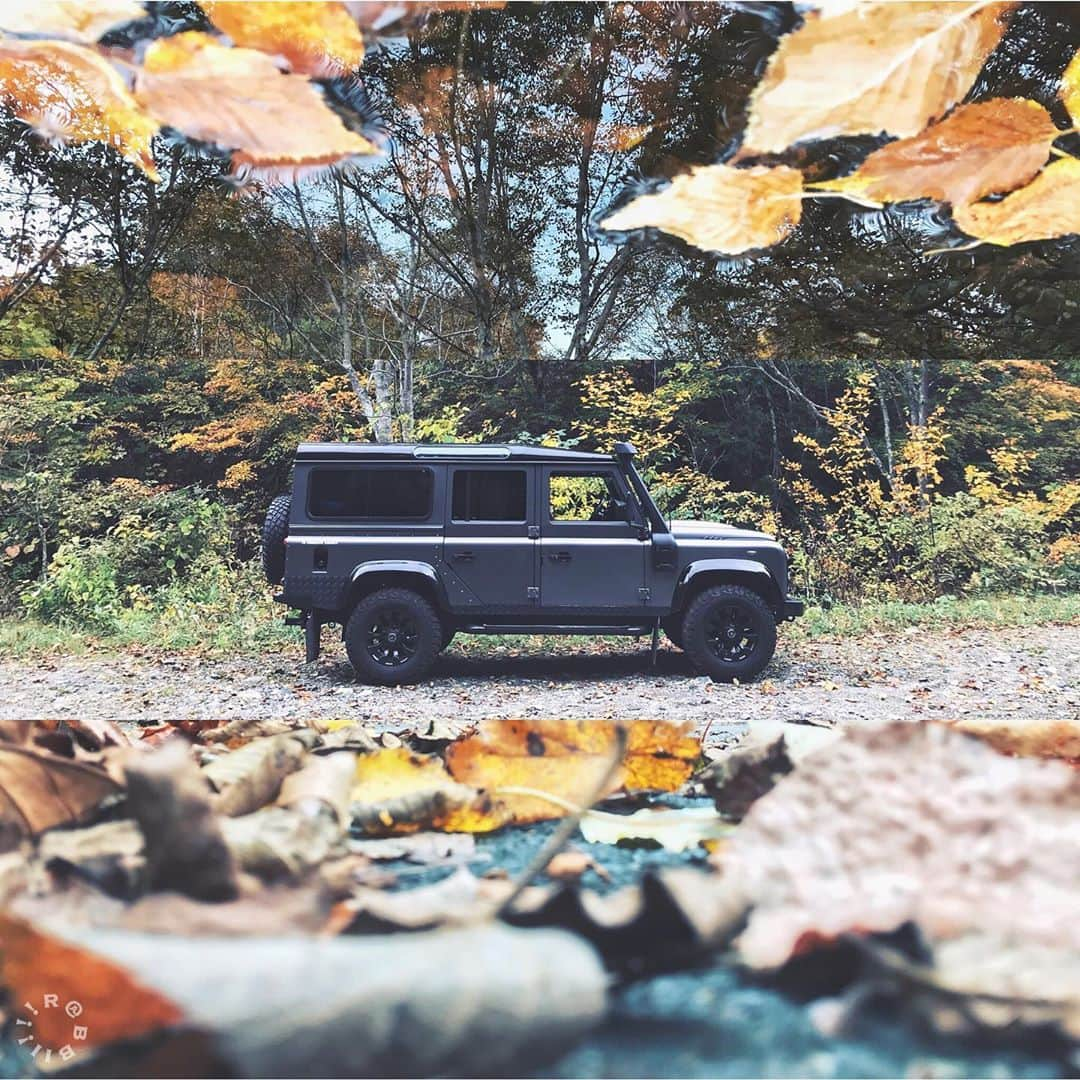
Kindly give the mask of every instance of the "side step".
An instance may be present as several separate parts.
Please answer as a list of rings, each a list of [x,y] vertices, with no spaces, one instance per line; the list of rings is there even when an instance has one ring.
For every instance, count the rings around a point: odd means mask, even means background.
[[[577,624],[544,625],[532,624],[504,624],[484,623],[482,624],[467,624],[459,627],[460,632],[472,634],[513,635],[595,635],[642,636],[650,634],[652,630],[652,624],[629,624],[611,625]]]

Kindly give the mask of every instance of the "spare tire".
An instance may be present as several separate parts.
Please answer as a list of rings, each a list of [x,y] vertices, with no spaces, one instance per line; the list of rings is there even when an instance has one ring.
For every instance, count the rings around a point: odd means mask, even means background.
[[[291,496],[282,495],[275,498],[271,503],[265,519],[262,531],[262,564],[267,580],[272,584],[279,584],[284,577],[286,551],[285,544],[288,528],[291,505]]]

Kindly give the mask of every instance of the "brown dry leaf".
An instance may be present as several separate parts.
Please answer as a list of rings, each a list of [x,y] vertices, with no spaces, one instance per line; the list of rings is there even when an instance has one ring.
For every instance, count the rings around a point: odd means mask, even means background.
[[[232,751],[214,759],[203,769],[203,773],[216,793],[214,806],[218,813],[233,817],[251,813],[276,799],[286,777],[302,767],[305,760],[305,750],[300,740],[289,735],[255,739]]]
[[[1012,1015],[1022,1017],[1026,998],[1050,1000],[1061,1023],[1080,1031],[1080,924],[1076,919],[1076,884],[1080,879],[1080,847],[1074,837],[1080,803],[1080,772],[1060,762],[1005,757],[980,741],[940,725],[901,723],[873,730],[856,730],[815,755],[813,767],[799,768],[754,804],[730,841],[724,859],[724,877],[736,884],[750,906],[749,924],[736,942],[742,959],[754,968],[776,969],[794,955],[849,934],[885,933],[914,922],[931,951],[941,984],[965,995],[975,992],[1018,998]],[[936,962],[944,949],[995,958],[965,978]]]
[[[491,791],[510,812],[518,824],[564,816],[570,806],[579,806],[593,796],[610,766],[616,746],[617,724],[604,720],[548,720],[498,719],[485,722],[478,735],[450,744],[445,756],[451,776],[462,783]],[[701,753],[699,741],[687,733],[687,725],[641,720],[626,723],[627,742],[621,772],[613,779],[611,789],[676,791],[688,778]],[[524,788],[554,796],[552,800],[538,795],[504,791],[508,788]]]
[[[667,187],[656,193],[639,196],[602,220],[601,227],[609,232],[653,228],[671,234],[703,250],[731,255],[769,246],[784,240],[798,224],[801,218],[803,185],[801,172],[786,166],[742,168],[721,164],[696,167],[675,177]]]
[[[815,189],[839,191],[882,202],[929,198],[958,205],[973,202],[991,194],[1012,191],[1035,177],[1046,162],[1052,141],[1059,133],[1046,109],[1034,101],[1016,98],[998,99],[959,107],[943,120],[915,136],[894,142],[872,153],[853,174],[815,185]]]
[[[73,760],[32,744],[0,743],[0,850],[5,850],[23,837],[34,836],[52,827],[86,821],[108,796],[119,793],[123,788],[98,763]]]
[[[87,47],[62,41],[49,40],[27,41],[0,38],[0,98],[13,113],[46,139],[75,143],[98,141],[107,143],[153,179],[158,179],[150,144],[160,125],[142,109],[130,92],[123,78],[107,59]]]
[[[344,4],[327,0],[308,0],[302,3],[291,0],[245,0],[201,0],[200,5],[213,23],[239,46],[282,56],[294,72],[320,78],[331,78],[353,74],[361,65],[364,55],[363,35]]]
[[[0,7],[0,31],[11,35],[54,38],[88,44],[93,43],[114,27],[145,17],[147,13],[143,5],[132,0],[5,0]]]
[[[935,2],[861,3],[839,13],[806,12],[802,26],[782,39],[752,97],[747,127],[739,157],[784,151],[799,140],[884,132],[903,137],[915,135],[931,122],[945,115],[969,90],[986,59],[1000,41],[1013,3],[940,4]]]
[[[1065,719],[1046,719],[1021,715],[1005,718],[966,717],[949,723],[956,730],[982,738],[1000,752],[1012,756],[1062,759],[1074,764],[1080,764],[1080,721]]]
[[[1048,165],[1031,183],[996,202],[982,202],[954,207],[953,218],[959,228],[969,235],[983,242],[1003,246],[1056,238],[1080,232],[1080,160],[1064,157]]]
[[[181,1022],[184,1012],[166,996],[150,988],[117,964],[87,950],[40,931],[25,922],[0,911],[0,982],[15,1002],[36,1005],[38,1013],[25,1015],[32,1020],[34,1040],[44,1048],[68,1056],[68,1052],[94,1048],[117,1040],[134,1038]],[[46,995],[56,995],[61,1007],[45,1008]],[[82,1009],[73,1018],[66,1007],[72,1002]]]
[[[343,165],[357,157],[377,152],[372,143],[346,128],[325,103],[318,89],[303,76],[280,73],[269,55],[250,49],[224,47],[209,35],[192,31],[152,41],[137,77],[135,95],[142,106],[159,121],[190,137],[232,150],[233,173],[245,176],[290,180],[327,167]]]
[[[370,835],[389,835],[435,829],[451,832],[487,832],[501,827],[509,821],[509,814],[485,793],[465,784],[455,782],[437,757],[413,753],[404,747],[381,749],[358,758],[353,786],[351,813],[354,823]]]

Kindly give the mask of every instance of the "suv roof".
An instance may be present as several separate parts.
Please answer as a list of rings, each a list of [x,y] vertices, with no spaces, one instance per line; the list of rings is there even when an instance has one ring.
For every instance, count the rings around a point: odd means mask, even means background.
[[[606,454],[529,445],[464,443],[458,444],[381,444],[359,443],[301,443],[295,456],[299,460],[380,460],[493,461],[504,460],[595,464],[599,462],[611,463],[612,456]]]

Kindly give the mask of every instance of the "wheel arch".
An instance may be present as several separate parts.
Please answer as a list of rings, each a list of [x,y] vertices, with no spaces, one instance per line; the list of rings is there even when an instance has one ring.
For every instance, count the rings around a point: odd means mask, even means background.
[[[443,587],[437,572],[431,564],[414,560],[375,560],[360,564],[353,570],[343,613],[346,617],[359,600],[380,588],[393,587],[412,589],[429,601],[440,615],[445,615],[447,608]]]
[[[717,585],[728,584],[744,586],[762,597],[776,615],[782,608],[783,598],[773,577],[762,564],[748,559],[725,558],[701,560],[692,563],[684,573],[676,588],[673,606],[675,612],[681,615],[696,596],[705,589]]]

